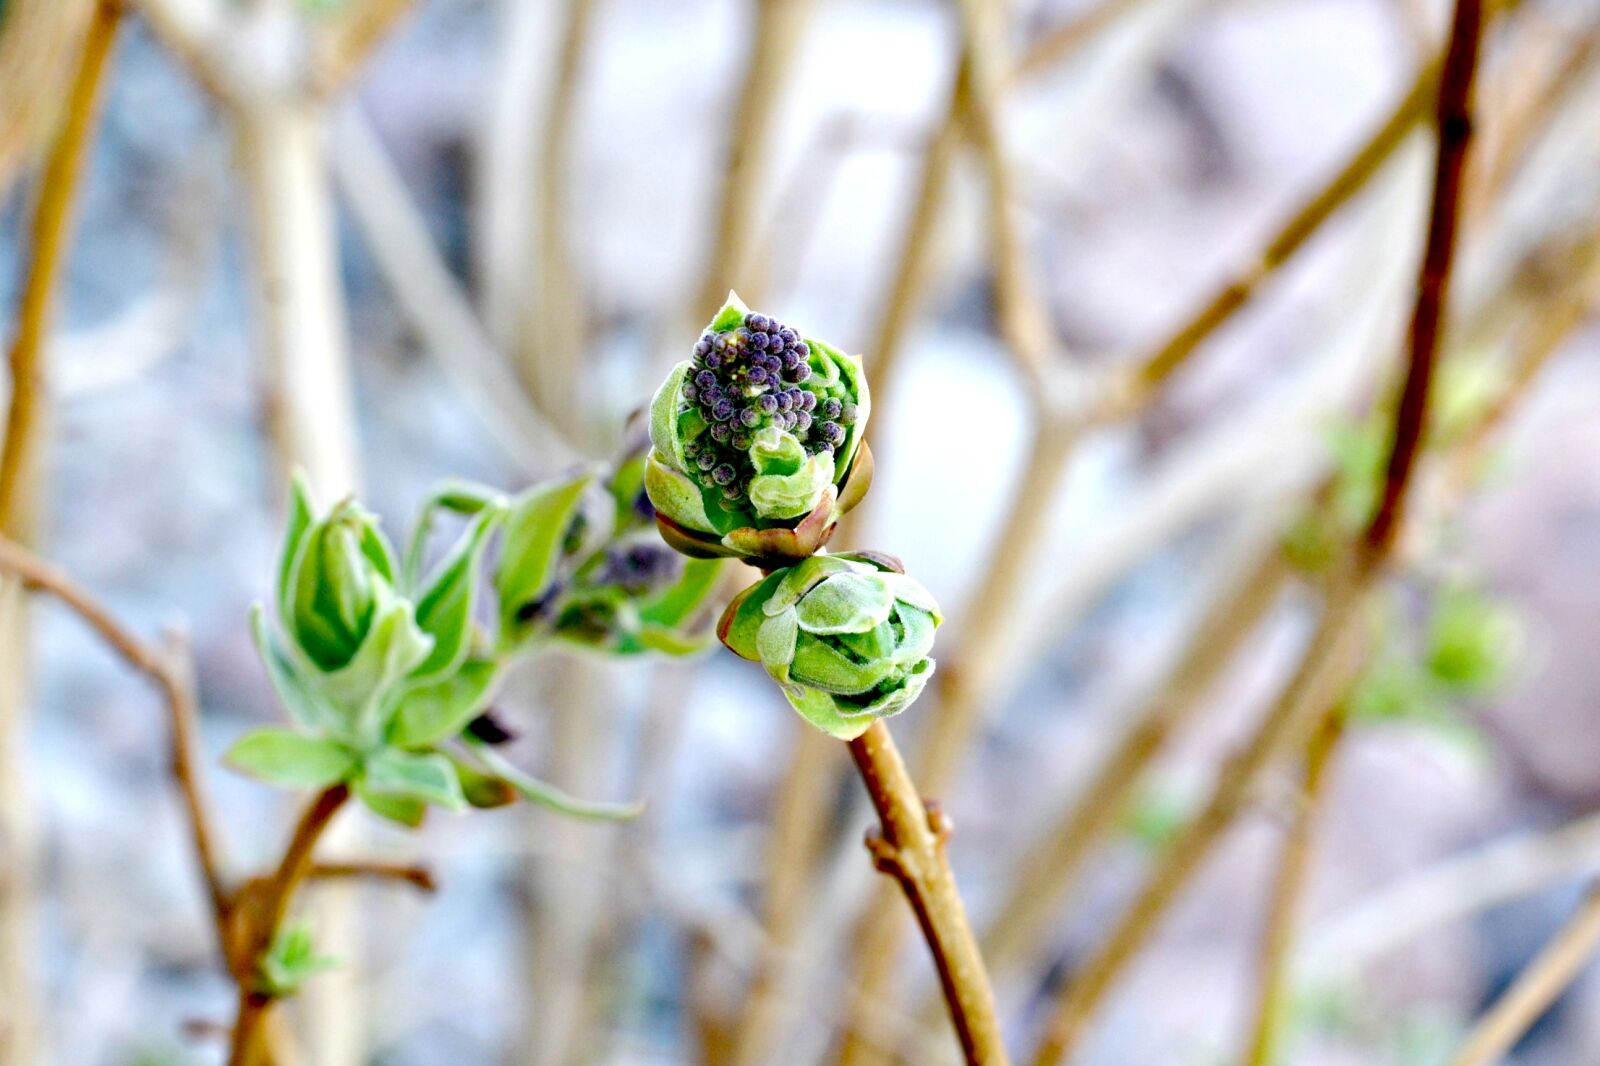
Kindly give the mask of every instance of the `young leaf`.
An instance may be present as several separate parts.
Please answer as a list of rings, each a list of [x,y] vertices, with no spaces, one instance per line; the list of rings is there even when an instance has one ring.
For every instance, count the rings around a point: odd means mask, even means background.
[[[286,653],[268,625],[263,608],[258,604],[252,608],[251,626],[254,639],[275,693],[291,717],[301,725],[312,730],[327,730],[338,726],[339,716]]]
[[[384,748],[369,757],[363,767],[363,784],[366,792],[407,797],[453,810],[463,810],[467,804],[451,761],[434,753],[423,754],[407,752],[392,748]]]
[[[321,788],[342,780],[352,773],[358,763],[354,754],[340,742],[282,729],[268,728],[249,733],[235,743],[226,756],[226,762],[239,771],[273,786],[295,789]]]
[[[314,520],[315,508],[304,472],[297,470],[292,477],[289,509],[278,568],[277,591],[278,609],[281,617],[288,618],[288,589],[305,534]]]
[[[527,800],[568,816],[592,820],[627,820],[635,817],[644,810],[643,803],[611,803],[584,801],[520,771],[488,746],[469,739],[466,743],[476,758],[489,773],[508,784]]]
[[[409,593],[415,589],[421,578],[427,541],[431,531],[435,512],[442,510],[471,517],[487,510],[499,510],[505,507],[505,497],[496,490],[469,482],[452,479],[439,484],[424,504],[415,522],[407,544],[403,574],[403,589]]]
[[[446,751],[445,756],[450,759],[460,780],[465,798],[470,806],[477,809],[493,809],[510,805],[517,801],[519,794],[514,787],[504,780],[477,768],[464,759]]]
[[[487,510],[477,516],[442,565],[436,578],[417,602],[416,619],[419,627],[434,638],[433,648],[425,660],[411,672],[418,679],[442,677],[455,670],[467,656],[470,646],[472,620],[483,550],[499,517],[499,511]]]
[[[515,632],[518,613],[545,595],[554,579],[569,529],[577,516],[584,493],[593,481],[593,474],[585,473],[569,480],[537,488],[515,501],[506,519],[504,548],[494,583],[499,599],[503,634]]]
[[[294,994],[305,980],[338,965],[333,957],[317,955],[309,926],[297,924],[280,929],[262,960],[258,977],[261,991],[275,998],[283,998]]]
[[[401,694],[399,704],[389,728],[388,743],[401,748],[421,748],[455,736],[482,710],[497,678],[498,668],[496,662],[475,659],[466,662],[453,674],[445,678],[408,688]]]
[[[413,829],[420,827],[425,820],[428,808],[424,801],[405,795],[372,791],[359,782],[355,791],[363,804],[376,815],[405,827]]]

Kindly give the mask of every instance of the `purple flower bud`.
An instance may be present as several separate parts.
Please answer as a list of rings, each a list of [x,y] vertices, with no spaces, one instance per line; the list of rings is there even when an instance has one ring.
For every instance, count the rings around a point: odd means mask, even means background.
[[[813,411],[817,405],[817,397],[815,393],[803,390],[794,390],[799,394],[798,399],[799,406],[804,410],[808,412]]]
[[[748,428],[754,428],[761,420],[760,412],[755,407],[745,407],[739,411],[738,419],[741,424]]]
[[[724,396],[724,391],[720,385],[714,385],[708,388],[699,389],[699,401],[701,406],[708,409]]]
[[[726,443],[731,435],[733,430],[725,423],[719,422],[713,424],[710,428],[709,432],[713,439],[719,443]]]
[[[766,333],[758,330],[749,334],[749,343],[756,349],[764,349],[767,344],[768,337]]]
[[[708,370],[717,370],[723,365],[724,359],[724,355],[717,350],[712,350],[705,355],[701,361]]]
[[[756,312],[749,312],[744,319],[744,323],[747,328],[753,331],[765,331],[770,323],[770,321],[767,316]]]
[[[684,384],[682,388],[682,395],[685,400],[692,402],[696,401],[700,391],[692,381]]]
[[[792,390],[785,390],[777,394],[774,398],[777,409],[783,411],[789,411],[795,406],[793,394]]]
[[[751,445],[751,438],[747,433],[741,432],[735,432],[731,438],[731,446],[740,451],[747,451]]]
[[[831,446],[837,446],[845,439],[845,430],[839,424],[830,421],[821,423],[819,429],[820,436]]]
[[[727,486],[734,482],[737,476],[732,465],[724,463],[712,469],[712,479],[719,485]]]
[[[845,402],[842,407],[839,417],[839,421],[846,426],[852,425],[856,422],[858,414],[858,409],[856,404],[851,402]]]
[[[795,422],[795,429],[797,433],[806,431],[812,425],[812,417],[810,413],[801,410],[794,412]]]
[[[779,396],[771,393],[767,393],[759,396],[756,402],[762,414],[770,415],[780,410],[780,401]]]
[[[695,460],[700,452],[700,444],[696,441],[685,441],[683,444],[683,453],[686,459]]]
[[[785,346],[791,346],[797,343],[799,338],[795,331],[787,326],[783,326],[779,331],[779,336]]]
[[[727,334],[721,333],[717,333],[713,340],[713,351],[718,352],[725,352],[730,344],[730,340]]]
[[[790,371],[801,363],[801,357],[795,352],[791,350],[784,350],[780,356],[780,366],[785,371]]]
[[[720,399],[713,405],[711,413],[713,418],[719,422],[724,422],[731,418],[735,409],[732,401],[725,397]]]
[[[769,377],[769,373],[765,366],[752,366],[747,372],[746,379],[750,384],[758,386],[767,384]]]
[[[797,384],[802,383],[809,379],[812,373],[810,365],[805,362],[801,362],[794,367],[787,375],[788,379]]]
[[[822,402],[820,412],[822,416],[827,419],[837,419],[842,414],[842,405],[840,400],[831,397]]]
[[[711,341],[703,337],[693,346],[693,354],[698,357],[702,357],[711,351]]]
[[[708,389],[714,387],[717,383],[717,379],[714,373],[709,370],[701,370],[694,377],[694,384],[701,389]]]
[[[717,458],[715,454],[709,450],[699,454],[696,460],[696,464],[701,471],[711,471],[717,464]]]
[[[800,357],[803,361],[809,359],[810,351],[809,345],[804,341],[798,341],[792,348]]]

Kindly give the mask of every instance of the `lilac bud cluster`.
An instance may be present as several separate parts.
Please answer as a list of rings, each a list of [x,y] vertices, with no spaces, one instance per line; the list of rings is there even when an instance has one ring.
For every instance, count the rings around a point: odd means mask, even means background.
[[[683,557],[656,539],[609,547],[598,570],[590,580],[594,585],[610,585],[618,587],[632,595],[642,595],[676,581],[683,569]]]
[[[730,503],[746,495],[754,471],[748,452],[755,432],[774,425],[794,435],[811,454],[833,450],[846,439],[846,428],[858,417],[854,404],[819,395],[811,381],[810,347],[794,329],[768,316],[751,311],[739,327],[728,332],[706,332],[693,347],[692,374],[682,387],[682,397],[698,410],[708,430],[683,446],[691,473],[705,488],[717,487]]]

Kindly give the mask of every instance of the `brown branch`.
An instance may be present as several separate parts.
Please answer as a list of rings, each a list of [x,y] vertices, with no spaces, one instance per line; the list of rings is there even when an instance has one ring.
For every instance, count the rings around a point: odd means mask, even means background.
[[[312,881],[362,879],[378,881],[391,881],[410,886],[421,892],[430,894],[437,891],[437,882],[430,868],[416,864],[373,862],[315,863],[306,877]]]
[[[316,844],[350,794],[348,786],[339,783],[320,792],[301,815],[276,871],[265,880],[251,885],[241,895],[233,915],[236,947],[230,952],[230,964],[239,987],[239,1003],[230,1046],[228,1066],[256,1066],[268,1012],[275,997],[259,985],[259,967],[283,923],[296,889],[314,869],[313,855]]]
[[[74,204],[87,156],[109,59],[122,11],[116,0],[99,0],[88,26],[67,104],[65,123],[51,147],[40,181],[40,196],[29,239],[30,262],[17,317],[17,331],[8,356],[13,393],[0,456],[0,535],[22,536],[27,522],[25,511],[30,505],[30,487],[41,441],[44,381],[44,348],[58,299],[58,284],[69,242]]]
[[[942,813],[924,803],[883,722],[877,721],[860,737],[849,742],[849,749],[880,821],[880,830],[868,836],[868,845],[878,869],[896,879],[915,913],[933,957],[949,1011],[969,1066],[1004,1066],[1008,1061],[988,977],[951,871],[946,850],[951,825]]]
[[[15,543],[0,536],[0,571],[16,576],[28,589],[51,595],[77,614],[117,655],[161,689],[169,714],[171,771],[181,796],[199,868],[220,930],[228,907],[215,831],[210,820],[196,733],[197,705],[186,659],[176,647],[159,648],[138,638],[66,574]]]
[[[1345,730],[1346,714],[1342,704],[1334,706],[1324,717],[1307,750],[1303,779],[1289,832],[1281,854],[1261,948],[1260,983],[1251,1039],[1244,1061],[1249,1066],[1268,1066],[1277,1061],[1277,1048],[1286,1011],[1290,977],[1290,956],[1301,903],[1305,891],[1320,814],[1325,799],[1330,767]]]
[[[1475,1027],[1462,1048],[1450,1062],[1450,1066],[1488,1066],[1499,1061],[1582,972],[1600,945],[1600,885],[1590,889],[1578,909]]]
[[[1392,447],[1378,508],[1344,564],[1332,575],[1323,619],[1293,680],[1245,750],[1228,765],[1204,812],[1166,851],[1145,887],[1106,942],[1062,993],[1034,1061],[1035,1066],[1054,1066],[1069,1057],[1085,1034],[1089,1021],[1114,982],[1156,928],[1159,921],[1245,804],[1259,774],[1285,751],[1297,746],[1311,725],[1311,717],[1334,699],[1346,670],[1337,669],[1362,610],[1367,589],[1377,580],[1393,547],[1419,451],[1439,341],[1439,328],[1455,250],[1461,175],[1470,138],[1471,91],[1482,31],[1481,0],[1457,0],[1438,96],[1436,119],[1439,137],[1428,232],[1407,339],[1406,376],[1396,413]]]
[[[1226,324],[1276,274],[1340,208],[1356,196],[1396,153],[1426,111],[1440,81],[1437,62],[1422,68],[1401,100],[1341,168],[1288,216],[1256,255],[1218,287],[1208,300],[1168,337],[1134,362],[1127,391],[1120,401],[1135,410],[1161,385],[1169,379],[1199,346]]]

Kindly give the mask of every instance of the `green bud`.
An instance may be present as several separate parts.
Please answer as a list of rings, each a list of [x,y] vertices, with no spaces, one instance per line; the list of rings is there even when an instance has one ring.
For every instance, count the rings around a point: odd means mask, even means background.
[[[896,559],[872,553],[813,556],[792,567],[776,571],[738,596],[723,614],[717,633],[725,645],[745,659],[760,662],[782,687],[794,708],[814,726],[842,740],[862,734],[873,720],[900,713],[920,695],[935,667],[930,653],[942,614],[927,590],[903,573]]]
[[[840,517],[860,501],[871,481],[871,457],[863,438],[870,411],[870,397],[860,360],[747,308],[733,294],[696,343],[691,358],[675,366],[653,398],[650,414],[650,449],[643,480],[663,537],[678,550],[696,557],[735,556],[766,567],[789,565],[814,553],[826,543]]]
[[[349,501],[339,504],[326,518],[312,523],[302,538],[288,589],[289,601],[284,621],[297,647],[319,668],[332,672],[352,661],[365,639],[372,623],[378,584],[393,582],[392,558],[371,517]]]

